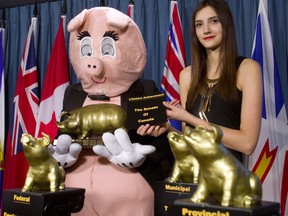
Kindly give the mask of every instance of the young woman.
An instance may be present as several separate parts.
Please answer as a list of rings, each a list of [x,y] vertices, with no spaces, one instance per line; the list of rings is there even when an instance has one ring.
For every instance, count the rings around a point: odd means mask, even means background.
[[[261,123],[262,93],[262,85],[261,70],[259,64],[251,59],[237,56],[236,38],[233,20],[230,9],[224,0],[203,0],[197,7],[193,13],[191,27],[191,46],[192,55],[191,65],[183,70],[180,75],[180,90],[181,106],[179,106],[179,101],[163,102],[167,109],[167,116],[171,119],[176,119],[184,122],[183,126],[188,125],[193,126],[202,125],[209,129],[210,123],[217,124],[223,131],[222,143],[240,160],[242,160],[242,153],[249,155],[254,151],[258,140]]]

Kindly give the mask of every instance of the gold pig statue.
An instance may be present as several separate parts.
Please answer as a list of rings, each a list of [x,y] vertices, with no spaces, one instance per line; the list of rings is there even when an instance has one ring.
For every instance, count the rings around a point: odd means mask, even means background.
[[[175,182],[194,183],[194,184],[198,183],[199,172],[200,168],[199,164],[197,160],[193,155],[184,139],[183,134],[179,134],[174,132],[169,132],[167,136],[169,141],[170,147],[175,159],[175,161],[170,179],[169,181],[171,182]]]
[[[80,139],[88,138],[92,135],[97,135],[101,134],[101,135],[105,132],[114,132],[115,129],[120,128],[126,128],[127,113],[122,107],[115,104],[110,104],[100,104],[90,105],[73,110],[69,112],[62,112],[61,116],[64,120],[56,123],[60,133],[65,133],[69,134],[78,135],[79,140]]]
[[[35,138],[28,134],[22,134],[21,141],[23,148],[25,156],[29,164],[29,168],[27,174],[25,183],[22,189],[23,192],[34,191],[49,191],[53,192],[59,190],[65,189],[65,172],[63,168],[59,166],[57,161],[53,158],[48,149],[48,145],[50,144],[50,137],[42,132],[43,138]]]
[[[209,196],[213,197],[224,206],[249,207],[260,203],[262,198],[262,185],[256,174],[250,171],[237,159],[232,154],[221,142],[222,136],[223,135],[221,130],[218,126],[212,125],[213,130],[208,130],[201,126],[199,126],[194,129],[187,126],[184,130],[182,134],[174,133],[174,136],[182,136],[189,147],[191,152],[200,164],[200,171],[199,182],[196,190],[190,200],[195,203],[202,203],[206,201]]]

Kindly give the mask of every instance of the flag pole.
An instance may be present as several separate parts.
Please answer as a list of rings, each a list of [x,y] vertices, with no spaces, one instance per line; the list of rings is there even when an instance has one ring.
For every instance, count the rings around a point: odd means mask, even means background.
[[[100,6],[105,6],[105,0],[100,0]]]
[[[63,26],[64,36],[66,35],[66,25],[67,19],[66,21],[67,17],[66,19],[67,7],[66,0],[64,0],[63,3],[61,11],[61,17],[63,22]]]
[[[4,38],[3,38],[5,30],[5,24],[2,19],[1,23],[1,27],[0,36],[1,40],[0,57],[0,118],[1,116],[0,131],[0,202],[2,202],[3,184],[4,166],[4,162],[5,142],[5,113],[6,115],[5,108],[5,94],[4,75]],[[5,8],[3,12],[4,14],[5,12]]]
[[[36,0],[34,5],[33,16],[31,20],[31,22],[33,26],[34,41],[35,53],[37,57],[37,38],[38,30],[37,32],[38,28],[37,30],[38,20],[38,9],[37,0]]]
[[[5,24],[6,20],[6,12],[5,7],[2,12],[1,21],[0,27],[2,32],[2,48],[4,53],[4,47],[5,43],[4,45],[5,37],[5,32],[6,22]]]
[[[2,75],[2,77],[0,77],[1,84],[0,82],[0,91],[1,103],[0,105],[3,110],[3,114],[2,119],[1,119],[4,124],[0,135],[0,141],[2,141],[2,151],[4,152],[5,135],[5,100],[4,93],[5,95],[4,89],[5,91],[4,84],[4,60],[5,42],[5,34],[6,28],[5,30],[6,25],[5,20],[6,22],[6,14],[5,7],[2,12],[0,27],[1,31],[1,42],[2,44],[0,53],[2,50],[0,62],[0,67],[2,63],[3,70],[0,74]],[[2,111],[2,110],[0,110],[1,113]],[[1,66],[0,69],[1,71]],[[1,186],[2,188],[2,185]]]

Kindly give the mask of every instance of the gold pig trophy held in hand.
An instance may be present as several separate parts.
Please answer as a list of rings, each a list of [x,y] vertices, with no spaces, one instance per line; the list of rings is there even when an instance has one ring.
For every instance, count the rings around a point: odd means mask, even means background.
[[[262,185],[256,174],[250,171],[235,157],[232,154],[221,142],[222,136],[223,135],[221,130],[218,126],[212,125],[213,130],[208,130],[201,126],[199,126],[194,129],[187,126],[182,133],[173,132],[169,132],[170,139],[173,139],[176,143],[177,139],[179,143],[185,142],[189,148],[190,152],[197,160],[199,162],[200,168],[199,182],[196,190],[190,200],[195,203],[204,203],[211,196],[223,206],[250,207],[260,203],[262,198]]]
[[[35,138],[28,134],[22,134],[21,141],[26,159],[28,160],[29,166],[24,186],[22,189],[23,192],[34,191],[49,191],[54,192],[59,190],[63,190],[65,187],[65,172],[63,168],[59,166],[57,161],[53,158],[48,149],[48,145],[50,144],[50,137],[42,132],[43,138]]]
[[[101,135],[105,132],[114,132],[115,129],[120,128],[126,128],[127,113],[122,107],[115,104],[102,103],[104,104],[100,104],[90,105],[73,110],[69,112],[62,112],[61,115],[64,121],[57,122],[57,126],[60,132],[69,134],[78,135],[78,138],[81,139],[89,138],[93,135]]]

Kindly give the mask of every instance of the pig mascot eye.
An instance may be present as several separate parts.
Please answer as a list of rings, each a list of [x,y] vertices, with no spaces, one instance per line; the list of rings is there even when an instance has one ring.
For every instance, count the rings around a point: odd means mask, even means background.
[[[84,37],[80,42],[80,52],[81,50],[80,56],[83,57],[91,57],[93,53],[93,50],[92,41],[90,37]]]
[[[110,37],[104,37],[101,42],[101,51],[102,57],[109,56],[115,59],[116,55],[116,50],[114,40]]]

